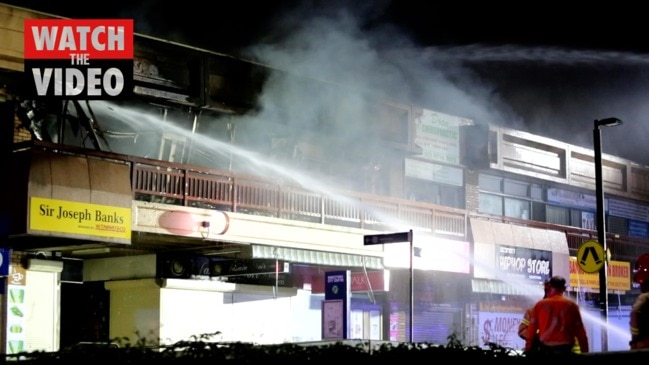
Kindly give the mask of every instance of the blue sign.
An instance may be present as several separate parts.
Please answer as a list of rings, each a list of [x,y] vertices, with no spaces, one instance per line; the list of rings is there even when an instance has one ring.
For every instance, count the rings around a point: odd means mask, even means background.
[[[10,258],[11,249],[7,248],[0,248],[0,276],[8,276],[9,274]]]
[[[646,223],[633,220],[629,220],[628,225],[628,235],[634,237],[640,237],[645,238],[649,236],[649,224]]]
[[[343,313],[343,321],[342,325],[343,331],[343,339],[349,339],[349,312],[351,305],[351,273],[347,270],[342,271],[331,271],[325,272],[325,301],[334,300],[342,300],[343,305],[342,309]]]

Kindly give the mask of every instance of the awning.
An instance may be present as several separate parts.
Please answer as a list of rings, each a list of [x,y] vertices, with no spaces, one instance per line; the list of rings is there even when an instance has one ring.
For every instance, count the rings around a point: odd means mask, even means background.
[[[569,254],[567,238],[564,232],[546,229],[536,228],[519,225],[496,222],[481,219],[471,218],[470,221],[472,234],[474,241],[486,244],[498,245],[508,245],[550,251],[554,253]]]
[[[503,275],[515,274],[519,277],[533,277],[540,280],[550,275],[560,275],[568,279],[570,273],[569,264],[569,250],[566,234],[561,231],[530,227],[522,225],[510,224],[475,218],[471,218],[470,223],[474,246],[474,278],[504,281]],[[537,254],[542,254],[543,260],[551,264],[549,272],[541,266],[536,265]],[[517,268],[508,264],[508,259],[516,260]],[[525,267],[520,266],[525,258]],[[502,250],[511,250],[512,254]],[[518,251],[522,251],[522,255],[518,255]],[[532,273],[528,269],[535,269]],[[527,259],[533,259],[532,263]]]
[[[17,236],[25,234],[34,237],[70,238],[84,241],[131,244],[132,203],[133,199],[130,183],[130,167],[123,163],[81,156],[32,149],[12,154],[11,162],[12,178],[7,192],[14,195],[17,190],[25,194],[25,185],[27,197],[20,196],[16,199],[8,198],[11,211],[17,218],[11,228],[10,234]],[[25,198],[29,203],[25,204]]]
[[[543,285],[521,285],[514,283],[504,281],[483,279],[472,279],[472,291],[475,293],[486,293],[504,295],[513,295],[530,296],[535,298],[539,298],[543,297]]]
[[[296,263],[300,263],[329,266],[360,267],[364,267],[370,269],[384,269],[381,257],[355,255],[342,253],[310,250],[282,247],[252,244],[252,258],[268,258],[282,260]]]

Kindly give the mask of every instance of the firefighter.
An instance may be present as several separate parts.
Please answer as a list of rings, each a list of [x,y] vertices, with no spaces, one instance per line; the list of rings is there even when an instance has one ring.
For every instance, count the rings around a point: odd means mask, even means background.
[[[562,355],[574,353],[575,339],[577,340],[580,348],[580,354],[589,352],[588,338],[584,327],[579,307],[577,303],[563,296],[566,289],[566,279],[560,276],[553,276],[549,283],[550,288],[547,297],[537,302],[532,309],[526,339],[526,352],[533,351],[533,339],[537,331],[540,342],[540,354]]]
[[[644,349],[649,348],[649,253],[640,256],[636,262],[635,267],[634,281],[640,285],[641,294],[636,298],[630,314],[630,330],[631,334],[630,349]]]
[[[527,335],[527,331],[532,310],[533,306],[530,306],[526,311],[519,325],[518,332],[519,337],[525,340]],[[543,282],[544,291],[544,295],[543,298],[546,298],[549,290],[549,280],[547,280]]]

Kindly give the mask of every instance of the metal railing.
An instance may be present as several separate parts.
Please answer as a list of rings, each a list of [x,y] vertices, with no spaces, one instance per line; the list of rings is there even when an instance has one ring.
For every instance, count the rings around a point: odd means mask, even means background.
[[[366,229],[385,230],[391,227],[406,226],[433,231],[442,234],[465,237],[467,228],[467,213],[463,210],[414,202],[408,200],[383,197],[345,191],[337,191],[335,198],[330,192],[324,194],[298,186],[293,186],[251,176],[243,176],[225,172],[184,165],[170,166],[167,162],[128,157],[131,164],[134,199],[163,202],[173,204],[261,215],[326,224],[339,225]]]

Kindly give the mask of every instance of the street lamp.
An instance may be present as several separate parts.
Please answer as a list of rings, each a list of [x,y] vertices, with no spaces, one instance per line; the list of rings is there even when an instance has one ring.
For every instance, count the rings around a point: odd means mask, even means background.
[[[604,252],[604,264],[599,273],[599,289],[600,307],[602,319],[602,328],[601,332],[602,346],[602,351],[608,351],[608,298],[607,281],[608,251],[606,241],[604,198],[602,160],[601,136],[600,127],[610,127],[622,124],[622,120],[612,117],[594,121],[593,139],[594,141],[594,151],[596,176],[597,225],[598,240]]]

